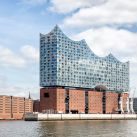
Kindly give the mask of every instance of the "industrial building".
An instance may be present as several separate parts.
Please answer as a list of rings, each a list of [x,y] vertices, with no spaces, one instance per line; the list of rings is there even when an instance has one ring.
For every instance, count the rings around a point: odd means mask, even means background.
[[[23,97],[16,97],[12,96],[0,95],[0,119],[23,119],[24,114],[29,112],[33,112],[33,100],[29,98],[27,99]]]

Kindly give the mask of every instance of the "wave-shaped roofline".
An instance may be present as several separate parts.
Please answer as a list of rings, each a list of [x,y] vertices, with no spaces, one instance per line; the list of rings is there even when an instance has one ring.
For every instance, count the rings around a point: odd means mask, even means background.
[[[95,54],[88,45],[85,39],[79,40],[80,41],[73,40],[70,38],[65,34],[64,33],[57,24],[50,32],[46,34],[41,34],[40,32],[40,35],[42,35],[46,36],[52,33],[52,31],[53,33],[55,29],[57,29],[68,39],[73,42],[80,43],[82,42],[86,44],[86,45],[94,55],[98,58],[107,59],[108,58],[112,58],[116,61],[120,63],[126,64],[130,62],[129,61],[123,62],[122,62],[115,57],[112,53],[110,53],[107,55],[103,57],[101,57]]]

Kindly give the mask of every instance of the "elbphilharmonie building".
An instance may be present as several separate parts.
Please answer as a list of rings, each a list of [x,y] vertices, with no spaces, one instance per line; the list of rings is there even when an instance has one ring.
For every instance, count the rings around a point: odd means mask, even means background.
[[[90,49],[85,41],[86,40],[76,41],[72,40],[65,35],[58,26],[55,26],[53,30],[50,33],[46,34],[40,34],[40,86],[43,87],[64,87],[88,89],[92,89],[96,87],[98,85],[104,85],[110,91],[115,91],[119,92],[128,91],[129,89],[129,62],[124,62],[126,63],[121,62],[117,59],[110,53],[108,56],[104,57],[100,57],[94,54],[92,50]]]
[[[123,113],[128,111],[128,107],[127,103],[129,95],[128,93],[129,89],[129,62],[122,63],[118,60],[111,54],[105,57],[100,57],[94,54],[88,46],[85,41],[86,40],[76,41],[72,40],[65,35],[58,26],[55,26],[52,31],[47,34],[40,34],[40,87],[41,85],[40,94],[40,111],[48,113],[101,113],[105,114],[116,113]]]

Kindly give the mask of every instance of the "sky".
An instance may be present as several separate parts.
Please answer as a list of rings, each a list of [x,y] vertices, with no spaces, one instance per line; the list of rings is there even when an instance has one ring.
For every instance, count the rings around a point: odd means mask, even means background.
[[[133,91],[137,88],[137,0],[11,0],[1,0],[0,7],[0,95],[6,95],[21,96],[28,97],[30,91],[32,98],[36,99],[39,98],[39,33],[43,33],[45,34],[51,31],[56,24],[58,24],[64,33],[72,39],[77,40],[85,39],[87,43],[93,52],[99,56],[105,56],[111,53],[122,62],[130,61],[130,82],[131,96],[133,95]],[[137,97],[137,90],[135,95]]]

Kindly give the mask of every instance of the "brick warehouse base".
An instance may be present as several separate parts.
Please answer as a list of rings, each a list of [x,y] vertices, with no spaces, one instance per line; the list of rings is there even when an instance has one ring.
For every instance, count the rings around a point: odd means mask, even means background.
[[[58,110],[58,112],[62,112],[65,113],[65,89],[57,88],[41,88],[40,91],[40,111],[43,112],[45,111],[49,113],[56,113]]]
[[[103,111],[103,106],[102,102],[103,94],[102,92],[92,91],[88,91],[88,113],[102,113]]]
[[[86,113],[99,114],[104,113],[108,114],[113,113],[118,113],[119,103],[119,97],[123,96],[123,103],[124,111],[126,108],[126,102],[128,95],[128,93],[121,93],[121,94],[114,92],[108,92],[90,91],[74,89],[67,89],[61,88],[51,87],[49,88],[41,88],[40,91],[40,110],[41,112],[52,113]],[[105,98],[105,102],[104,100]]]

